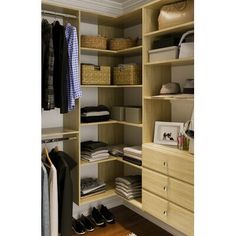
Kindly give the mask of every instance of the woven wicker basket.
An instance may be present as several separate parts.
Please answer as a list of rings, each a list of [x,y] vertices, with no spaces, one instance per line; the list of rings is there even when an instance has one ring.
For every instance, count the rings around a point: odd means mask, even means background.
[[[140,84],[142,83],[141,74],[141,67],[137,65],[133,64],[125,64],[121,65],[117,66],[119,67],[114,67],[113,76],[113,83],[116,85],[135,85]]]
[[[113,38],[115,39],[110,39],[109,42],[109,49],[112,50],[120,50],[125,49],[130,47],[134,47],[136,45],[136,41],[132,39],[128,38],[127,39],[123,38]]]
[[[111,84],[111,71],[109,66],[103,66],[87,65],[83,65],[81,66],[82,72],[82,76],[81,83],[85,85],[94,85],[107,84]]]
[[[107,38],[100,36],[85,35],[81,35],[81,47],[93,48],[100,49],[107,49]]]

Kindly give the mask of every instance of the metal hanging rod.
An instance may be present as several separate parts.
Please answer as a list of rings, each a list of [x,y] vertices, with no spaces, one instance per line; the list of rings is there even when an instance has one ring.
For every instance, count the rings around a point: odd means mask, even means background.
[[[74,15],[60,13],[51,11],[43,10],[42,9],[41,13],[47,15],[61,16],[64,17],[77,19],[78,17]]]
[[[62,141],[69,140],[75,140],[78,138],[76,137],[68,137],[66,138],[60,138],[46,139],[42,140],[42,143],[50,143]]]

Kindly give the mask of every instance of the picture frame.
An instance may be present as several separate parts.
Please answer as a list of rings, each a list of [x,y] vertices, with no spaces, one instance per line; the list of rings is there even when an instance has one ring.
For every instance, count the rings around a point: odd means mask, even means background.
[[[155,122],[154,135],[154,140],[153,142],[157,144],[173,145],[177,145],[177,138],[179,133],[183,131],[184,123],[176,122],[169,122],[157,121]]]

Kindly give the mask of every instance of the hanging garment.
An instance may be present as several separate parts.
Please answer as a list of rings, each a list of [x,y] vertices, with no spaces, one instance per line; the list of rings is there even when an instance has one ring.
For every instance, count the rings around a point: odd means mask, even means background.
[[[54,95],[53,78],[54,58],[53,42],[52,37],[52,28],[51,24],[49,24],[47,20],[42,20],[42,39],[41,43],[42,51],[42,64],[41,91],[42,91],[41,98],[42,98],[41,105],[44,110],[48,110],[53,109],[55,108]]]
[[[57,171],[54,165],[51,165],[51,167],[49,171],[49,189],[50,207],[50,228],[51,236],[58,236],[58,198],[57,179]]]
[[[65,34],[65,28],[57,21],[53,23],[52,33],[53,31],[53,40],[54,56],[55,60],[54,61],[53,80],[55,99],[55,106],[59,108],[60,108],[60,113],[67,113],[68,111],[68,84],[67,80],[68,60],[68,48],[66,39]]]
[[[60,151],[56,152],[54,148],[49,154],[50,157],[52,162],[56,168],[57,172],[57,176],[58,198],[58,205],[59,227],[59,231],[61,234],[61,236],[71,236],[72,222],[72,215],[73,193],[73,188],[71,174],[70,172],[77,164],[69,155],[62,151]]]
[[[49,209],[49,195],[48,180],[48,176],[47,171],[42,162],[41,165],[41,204],[41,235],[44,236],[50,236],[50,226]]]
[[[80,97],[82,96],[82,92],[80,86],[79,70],[78,53],[78,44],[77,33],[76,28],[69,23],[68,22],[65,29],[65,33],[68,46],[68,66],[69,64],[68,73],[68,110],[70,111],[74,109],[75,107],[75,100]]]

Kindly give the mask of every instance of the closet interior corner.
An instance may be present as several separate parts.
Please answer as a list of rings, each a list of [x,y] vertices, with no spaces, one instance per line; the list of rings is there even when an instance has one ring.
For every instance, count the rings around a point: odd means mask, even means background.
[[[193,223],[194,211],[193,207],[194,169],[194,155],[185,150],[179,150],[177,146],[163,145],[154,143],[155,121],[184,123],[192,119],[194,104],[194,95],[178,96],[158,96],[163,84],[172,83],[179,83],[182,90],[185,79],[194,78],[194,58],[190,57],[150,61],[149,51],[153,49],[154,41],[167,35],[182,34],[194,28],[194,21],[179,24],[163,29],[158,29],[157,18],[162,6],[179,1],[175,0],[155,0],[129,13],[114,17],[99,14],[60,4],[42,3],[42,17],[50,26],[51,33],[53,34],[53,27],[60,25],[64,27],[71,26],[70,30],[76,33],[78,45],[73,44],[73,40],[68,42],[68,53],[73,45],[73,55],[78,55],[77,68],[73,68],[68,60],[68,70],[64,77],[69,81],[61,80],[61,85],[55,84],[54,88],[55,100],[51,100],[50,93],[52,85],[49,80],[42,82],[43,94],[42,121],[42,149],[46,148],[50,157],[60,151],[72,158],[73,166],[71,170],[71,178],[73,185],[73,202],[79,207],[85,207],[96,202],[100,202],[111,197],[116,197],[131,206],[156,218],[187,235],[193,235]],[[136,40],[136,44],[127,48],[115,50],[106,48],[100,49],[82,46],[82,39],[83,35],[96,36],[101,36],[107,39],[131,38]],[[117,193],[118,178],[131,175],[140,177],[139,194],[134,198],[128,199]],[[109,67],[110,73],[110,82],[94,83],[83,78],[82,73],[90,70],[89,66],[93,66],[95,70],[101,71],[103,67]],[[134,67],[141,75],[136,82],[118,84],[116,70],[122,71],[125,64]],[[129,147],[136,147],[139,162],[134,162],[111,153],[111,148],[120,146]],[[106,117],[108,110],[113,112],[109,119],[99,120],[91,120],[89,116],[83,114],[90,111],[91,107],[100,107],[104,107],[102,111]],[[86,188],[88,183],[95,180],[102,185],[87,195]],[[50,43],[62,47],[63,38],[60,42],[49,41],[45,36],[45,44],[42,51],[46,48],[50,51]],[[50,80],[50,63],[51,58],[47,53],[46,64],[47,76]],[[70,77],[74,72],[79,79],[79,84],[71,85]],[[56,97],[57,93],[68,96],[68,103],[64,104],[60,96]],[[63,74],[63,66],[54,52],[54,63],[59,63]],[[86,157],[91,150],[91,156],[97,156],[93,159]],[[127,119],[119,118],[123,112]],[[66,84],[66,89],[62,87],[62,83]],[[74,96],[71,105],[70,96]],[[98,158],[104,154],[107,158]],[[98,113],[99,109],[91,112]],[[64,94],[69,90],[69,95]],[[79,90],[74,92],[75,87]]]

